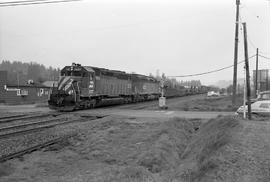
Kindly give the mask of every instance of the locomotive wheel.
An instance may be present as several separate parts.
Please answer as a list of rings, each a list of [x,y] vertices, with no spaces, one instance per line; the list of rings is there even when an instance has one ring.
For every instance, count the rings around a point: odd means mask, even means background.
[[[95,108],[96,104],[96,100],[91,100],[90,103],[90,108]]]

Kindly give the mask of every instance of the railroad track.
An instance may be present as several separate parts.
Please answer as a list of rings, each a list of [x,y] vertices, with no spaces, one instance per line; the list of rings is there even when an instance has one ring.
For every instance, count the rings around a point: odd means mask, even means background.
[[[56,119],[46,120],[44,121],[34,122],[23,124],[22,124],[11,126],[0,128],[0,139],[6,138],[9,137],[16,136],[20,134],[34,132],[49,128],[60,125],[67,124],[75,122],[82,122],[90,119],[88,118],[79,118],[64,121],[60,121],[64,119],[65,120],[65,118],[58,118]]]
[[[34,132],[57,126],[58,125],[62,125],[71,123],[76,122],[83,122],[91,120],[99,119],[105,117],[105,116],[82,115],[81,115],[79,115],[72,119],[63,117],[61,118],[54,119],[43,121],[35,122],[24,124],[17,125],[0,128],[0,139],[3,139],[9,137],[17,136],[21,134]],[[62,137],[59,137],[55,139],[48,141],[44,143],[38,144],[19,151],[0,156],[0,163],[8,160],[14,158],[22,156],[27,153],[29,153],[40,149],[48,146],[54,144],[58,143],[71,137],[77,135],[77,133],[74,134],[74,131],[73,134],[66,135]],[[7,131],[11,131],[7,133],[2,133]],[[32,127],[33,128],[28,128],[28,126]],[[63,122],[63,119],[67,119],[65,120]],[[50,122],[49,124],[47,123]]]
[[[13,118],[26,116],[26,114],[16,114],[18,115],[14,115],[8,116],[0,117],[0,120],[10,119]]]
[[[61,137],[48,141],[44,143],[33,146],[25,149],[21,150],[20,151],[5,155],[0,157],[0,162],[3,162],[13,158],[19,157],[24,155],[25,154],[32,152],[36,150],[38,150],[42,148],[44,148],[51,145],[61,142],[68,139],[69,138],[74,136],[77,134],[72,134],[74,135],[70,135],[62,137]]]
[[[12,116],[1,117],[0,119],[0,123],[4,123],[20,120],[31,119],[38,118],[42,118],[50,116],[57,116],[61,114],[57,114],[47,113],[45,114],[40,114],[26,115],[24,114]]]

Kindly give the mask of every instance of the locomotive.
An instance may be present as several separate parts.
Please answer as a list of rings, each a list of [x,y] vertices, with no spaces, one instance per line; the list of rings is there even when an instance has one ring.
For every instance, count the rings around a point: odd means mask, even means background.
[[[79,109],[84,109],[93,108],[101,106],[138,102],[158,99],[161,94],[160,82],[156,79],[152,77],[138,74],[129,74],[125,72],[89,66],[83,66],[79,64],[72,63],[72,66],[65,66],[61,71],[57,87],[53,87],[50,94],[48,102],[50,108],[61,111],[71,111]],[[180,85],[174,86],[166,84],[165,93],[165,97],[175,97],[198,94],[205,93],[210,89],[204,86],[186,88]]]
[[[61,70],[57,88],[53,87],[48,101],[49,107],[60,111],[70,111],[78,109],[83,109],[94,108],[100,106],[144,101],[157,99],[160,95],[160,90],[159,81],[152,77],[136,74],[129,74],[125,72],[89,66],[82,66],[73,62],[71,66],[66,66]]]

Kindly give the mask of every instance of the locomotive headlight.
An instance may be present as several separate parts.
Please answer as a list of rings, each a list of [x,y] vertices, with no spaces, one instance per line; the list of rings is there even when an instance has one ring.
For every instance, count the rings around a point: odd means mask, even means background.
[[[71,90],[67,93],[70,95],[74,94],[73,93],[73,90]]]

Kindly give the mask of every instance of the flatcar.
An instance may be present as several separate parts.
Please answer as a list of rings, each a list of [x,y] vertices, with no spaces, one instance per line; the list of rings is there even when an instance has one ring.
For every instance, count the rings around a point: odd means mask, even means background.
[[[70,111],[78,109],[92,108],[100,106],[118,104],[136,102],[155,99],[159,97],[160,93],[159,82],[155,78],[137,74],[129,74],[122,71],[112,70],[88,66],[83,66],[74,63],[70,66],[65,66],[60,73],[60,78],[58,82],[58,86],[53,88],[48,102],[50,108],[62,111]]]

